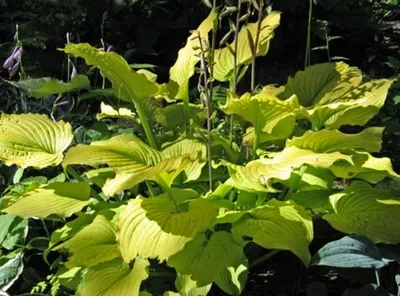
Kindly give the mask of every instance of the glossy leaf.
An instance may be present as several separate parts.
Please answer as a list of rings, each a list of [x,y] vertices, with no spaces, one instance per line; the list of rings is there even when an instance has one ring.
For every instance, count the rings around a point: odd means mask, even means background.
[[[311,216],[301,207],[289,202],[282,202],[275,200],[270,200],[267,204],[249,211],[250,215],[243,216],[239,221],[233,224],[232,231],[234,235],[242,237],[242,236],[251,237],[256,244],[268,249],[274,249],[289,250],[299,257],[307,267],[310,262],[311,256],[308,250],[308,246],[313,238],[313,228]]]
[[[63,158],[63,152],[71,143],[74,135],[73,134],[71,125],[62,121],[54,122],[44,115],[32,114],[10,115],[2,114],[0,120],[0,160],[9,166],[14,164],[22,168],[31,167],[39,169],[60,164]]]
[[[70,82],[66,83],[62,81],[51,78],[26,79],[17,81],[7,81],[11,84],[16,87],[21,89],[26,92],[30,95],[36,98],[44,98],[54,94],[58,94],[76,91],[83,89],[88,89],[90,86],[90,82],[87,76],[77,74],[79,75],[74,76]]]
[[[127,296],[138,295],[140,290],[140,286],[143,281],[148,278],[149,273],[148,271],[149,261],[140,258],[136,258],[132,269],[120,259],[116,259],[98,265],[88,270],[84,280],[84,287],[82,292],[82,296]]]
[[[201,52],[199,35],[203,43],[208,41],[208,33],[213,29],[216,24],[218,15],[217,11],[213,10],[209,15],[200,25],[197,30],[190,35],[184,48],[179,51],[177,60],[170,70],[170,79],[174,82],[179,86],[179,90],[176,96],[177,99],[188,100],[189,96],[189,80],[193,75],[195,71],[195,65],[200,61],[199,55]]]
[[[40,186],[40,187],[25,193],[20,196],[7,195],[2,198],[1,203],[3,212],[16,215],[23,218],[45,218],[52,214],[62,217],[68,217],[75,213],[80,211],[84,207],[91,204],[90,195],[90,187],[88,183],[59,183],[58,182]]]
[[[93,65],[99,68],[103,76],[109,79],[117,97],[125,101],[132,102],[133,99],[136,102],[149,97],[153,97],[165,92],[166,92],[166,86],[149,81],[146,75],[138,73],[132,70],[124,59],[115,52],[106,52],[95,48],[86,43],[82,43],[78,44],[68,43],[63,50],[65,53],[84,58],[88,65]]]
[[[331,242],[322,247],[312,258],[312,265],[320,265],[344,268],[368,268],[379,269],[389,264],[383,261],[379,251],[375,244],[366,238],[361,236],[347,236],[342,239]]]
[[[186,243],[194,238],[200,232],[205,230],[214,216],[216,216],[216,210],[210,203],[203,199],[198,199],[188,202],[187,206],[187,210],[177,208],[176,204],[166,196],[159,196],[161,197],[151,199],[139,198],[130,201],[126,207],[121,210],[118,219],[117,228],[118,226],[117,238],[123,258],[127,262],[138,256],[146,258],[156,258],[160,261],[164,261],[174,254],[182,250]],[[183,198],[179,196],[181,191],[177,190],[171,192],[173,199],[178,200]]]
[[[208,241],[204,234],[200,234],[193,240],[187,243],[182,251],[173,256],[168,259],[168,265],[175,268],[178,273],[190,275],[192,280],[196,281],[199,286],[204,286],[213,282],[218,275],[222,272],[225,267],[234,266],[237,259],[243,257],[243,252],[242,248],[234,239],[230,233],[222,231],[218,231]]]
[[[354,181],[349,188],[342,192],[330,196],[330,201],[334,210],[334,213],[323,216],[333,227],[342,232],[349,234],[355,234],[364,236],[376,243],[380,243],[396,244],[400,243],[400,231],[398,227],[398,218],[400,214],[400,198],[392,195],[387,192],[375,189],[365,182],[359,181]]]
[[[129,119],[133,120],[135,118],[135,114],[130,110],[126,108],[120,108],[116,111],[113,107],[102,102],[100,108],[101,106],[101,113],[97,114],[96,116],[97,120],[101,120],[105,118],[118,118]]]
[[[252,57],[252,51],[249,40],[250,35],[254,43],[256,39],[258,23],[250,23],[241,28],[238,37],[238,50],[236,54],[237,56],[237,66],[247,65],[250,64]],[[259,34],[259,40],[255,55],[260,56],[266,55],[269,49],[269,44],[274,35],[274,30],[280,25],[280,12],[276,11],[271,11],[262,21],[261,26],[261,30]],[[220,81],[228,81],[231,77],[234,67],[234,58],[228,46],[215,51],[215,55],[214,78]],[[234,49],[234,41],[229,46]]]
[[[85,227],[70,239],[54,248],[53,250],[58,250],[67,249],[72,256],[70,256],[66,265],[68,268],[79,267],[93,267],[100,263],[101,263],[120,257],[120,252],[116,243],[115,228],[108,220],[107,218],[101,215],[98,215],[91,224]]]
[[[261,93],[252,97],[249,93],[247,93],[239,98],[235,98],[233,94],[228,95],[226,104],[221,109],[227,114],[236,114],[240,116],[245,120],[252,123],[253,127],[258,127],[261,133],[261,143],[270,140],[283,139],[289,137],[293,130],[296,118],[294,111],[300,108],[296,95],[284,101],[265,93]],[[246,135],[246,138],[254,138],[254,129],[250,129],[253,136]]]

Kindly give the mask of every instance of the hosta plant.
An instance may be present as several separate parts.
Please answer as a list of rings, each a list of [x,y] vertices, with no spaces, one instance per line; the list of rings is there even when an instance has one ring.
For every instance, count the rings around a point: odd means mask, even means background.
[[[149,295],[156,292],[150,282],[160,272],[175,272],[175,291],[163,291],[165,295],[207,295],[214,285],[231,296],[243,293],[249,270],[254,264],[251,245],[257,245],[267,250],[291,251],[307,268],[311,261],[309,246],[314,236],[314,224],[323,219],[340,232],[364,236],[375,243],[400,244],[400,198],[378,186],[386,177],[398,182],[400,178],[392,168],[390,159],[375,157],[381,148],[383,127],[368,127],[356,133],[344,133],[347,126],[364,126],[384,104],[391,81],[386,79],[363,82],[361,70],[341,62],[314,65],[296,73],[282,86],[254,87],[255,57],[267,54],[275,28],[279,25],[280,13],[275,11],[267,13],[261,2],[240,3],[259,13],[258,21],[251,22],[235,7],[215,8],[188,40],[170,71],[170,81],[159,84],[155,75],[147,70],[134,71],[123,58],[114,52],[106,52],[84,43],[78,44],[69,43],[62,49],[65,53],[84,60],[88,65],[97,67],[111,85],[107,91],[126,107],[117,109],[103,103],[98,119],[133,121],[135,131],[110,129],[104,137],[90,143],[78,144],[71,125],[63,121],[54,121],[44,114],[0,115],[0,160],[6,165],[41,170],[56,166],[63,170],[63,176],[49,181],[29,183],[14,191],[12,186],[1,198],[2,220],[15,219],[53,221],[64,224],[52,233],[43,256],[47,262],[56,253],[62,254],[51,266],[57,270],[52,279],[77,295],[94,296],[117,295]],[[238,22],[231,22],[231,31],[219,47],[216,39],[219,20],[230,14]],[[248,92],[238,94],[237,85],[250,67],[252,84]],[[16,267],[14,274],[3,281],[2,290],[6,291],[19,275],[21,270]],[[196,99],[190,96],[189,87],[196,72],[199,78]],[[18,265],[24,252],[14,246],[16,255],[5,264]],[[218,82],[225,88],[223,99],[215,99]],[[0,235],[4,248],[8,232],[13,231],[10,222],[6,231]],[[74,90],[59,83],[60,93]],[[47,92],[37,86],[34,97]],[[30,80],[18,83],[29,86]]]

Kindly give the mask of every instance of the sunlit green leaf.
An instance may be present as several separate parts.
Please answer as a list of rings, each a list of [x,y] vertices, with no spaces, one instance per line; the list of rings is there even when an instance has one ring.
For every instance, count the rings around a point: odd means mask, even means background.
[[[149,274],[148,270],[149,262],[146,260],[140,258],[136,258],[132,269],[120,259],[115,259],[111,261],[100,264],[88,270],[84,280],[84,286],[82,296],[127,296],[138,295],[140,290],[140,286],[143,280],[147,279]]]
[[[245,65],[250,63],[252,58],[252,51],[249,40],[249,35],[252,36],[253,43],[255,43],[258,27],[258,23],[248,23],[239,31],[237,45],[238,43],[237,60],[237,66]],[[274,35],[274,30],[280,25],[280,12],[276,11],[272,11],[261,21],[261,30],[259,34],[259,41],[256,50],[256,55],[261,56],[266,55],[269,49],[269,44]],[[234,58],[228,46],[215,51],[215,55],[214,78],[220,81],[226,81],[230,79],[234,68]],[[233,41],[229,46],[235,48]]]
[[[117,239],[124,259],[127,263],[138,255],[145,258],[158,258],[161,262],[183,249],[186,243],[191,240],[200,232],[205,230],[213,217],[216,215],[216,210],[210,203],[203,199],[198,199],[191,201],[186,205],[187,210],[181,209],[171,200],[167,196],[163,195],[156,198],[147,199],[143,198],[138,198],[130,201],[126,207],[122,209],[119,215],[117,227],[118,227]],[[178,194],[182,194],[179,190],[171,191],[173,199],[178,200],[182,198]]]
[[[308,246],[313,238],[313,226],[311,217],[304,209],[304,208],[289,202],[282,202],[275,200],[270,200],[267,204],[249,211],[250,215],[245,216],[233,225],[232,231],[234,235],[241,236],[251,237],[254,243],[258,244],[263,247],[269,249],[274,249],[289,250],[299,257],[307,267],[310,262],[311,256],[308,249]]]
[[[80,182],[82,183],[53,183],[41,186],[31,191],[26,192],[20,196],[6,195],[1,200],[2,211],[8,213],[16,215],[25,218],[45,218],[52,214],[62,217],[68,217],[75,213],[80,211],[84,207],[91,203],[90,196],[90,187],[88,183]]]
[[[205,285],[207,286],[198,287],[196,281],[192,280],[190,276],[190,275],[177,274],[177,277],[175,283],[176,288],[179,292],[180,295],[185,296],[206,296],[210,290],[212,285],[213,284]]]
[[[243,256],[242,246],[236,242],[230,233],[222,231],[216,232],[209,241],[204,234],[200,234],[193,240],[187,243],[182,251],[173,256],[168,259],[168,265],[175,268],[180,273],[190,275],[192,280],[196,281],[198,286],[204,286],[213,282],[218,275],[222,272],[225,267],[234,266],[237,259]]]
[[[342,192],[330,196],[330,201],[335,213],[325,215],[322,217],[326,220],[335,228],[340,231],[349,234],[356,234],[364,236],[370,239],[376,243],[382,242],[383,243],[396,244],[400,243],[400,230],[398,226],[400,211],[400,198],[392,195],[393,194],[375,189],[365,182],[359,181],[354,181],[349,188]]]
[[[242,258],[237,258],[237,262],[234,266],[230,266],[226,268],[216,277],[215,282],[221,290],[230,295],[241,295],[245,287],[247,281],[248,273],[248,264],[246,256],[242,256]]]
[[[101,215],[98,215],[91,224],[85,227],[70,239],[53,249],[54,250],[67,249],[70,254],[72,254],[65,265],[69,268],[78,267],[92,267],[97,265],[97,264],[111,260],[120,256],[120,252],[116,243],[115,228],[108,220],[107,218]]]
[[[134,120],[135,114],[130,110],[126,108],[120,108],[116,111],[113,107],[102,102],[100,108],[101,106],[101,113],[97,114],[96,116],[97,120],[100,120],[106,118],[122,118]]]
[[[201,53],[200,44],[201,46],[199,36],[202,40],[203,44],[205,39],[208,43],[208,34],[213,28],[216,24],[217,19],[218,15],[217,11],[212,10],[208,17],[201,23],[197,30],[190,35],[184,48],[179,51],[177,60],[170,70],[170,79],[179,85],[179,90],[176,96],[177,99],[188,100],[189,96],[189,78],[193,75],[195,70],[194,67],[200,61],[199,54]]]
[[[7,291],[14,283],[19,277],[20,276],[22,272],[24,267],[23,259],[23,255],[24,254],[20,253],[13,258],[9,260],[5,263],[0,266],[0,290],[3,291]]]
[[[90,86],[90,82],[87,76],[77,74],[79,75],[74,76],[69,84],[62,81],[51,78],[26,79],[17,81],[7,81],[11,84],[16,87],[21,89],[26,92],[30,95],[36,98],[40,98],[47,97],[54,94],[59,94],[69,92],[77,91],[81,89],[88,89]]]
[[[124,59],[115,52],[106,52],[95,48],[86,43],[82,43],[78,44],[68,43],[63,50],[65,53],[72,54],[75,56],[84,58],[88,65],[93,65],[99,68],[102,74],[111,81],[116,96],[125,101],[132,102],[132,100],[137,102],[143,99],[156,96],[162,93],[166,92],[166,86],[149,81],[146,75],[138,73],[132,70]]]
[[[0,160],[7,165],[15,164],[20,167],[24,168],[29,167],[33,167],[39,169],[49,166],[54,166],[60,164],[63,158],[63,152],[71,143],[74,135],[73,134],[71,125],[62,121],[54,122],[44,115],[32,114],[10,115],[2,114],[0,118]]]

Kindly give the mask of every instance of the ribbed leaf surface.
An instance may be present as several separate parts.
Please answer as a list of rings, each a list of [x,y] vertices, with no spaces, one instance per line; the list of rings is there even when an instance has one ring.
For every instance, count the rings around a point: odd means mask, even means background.
[[[0,120],[0,160],[7,165],[16,165],[23,168],[32,167],[39,169],[49,166],[55,166],[61,163],[63,156],[63,152],[70,144],[73,138],[73,134],[71,125],[62,121],[54,122],[44,115],[32,114],[10,115],[2,114]]]

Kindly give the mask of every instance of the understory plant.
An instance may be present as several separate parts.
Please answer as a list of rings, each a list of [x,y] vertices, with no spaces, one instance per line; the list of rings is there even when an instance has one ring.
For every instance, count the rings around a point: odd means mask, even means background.
[[[312,65],[290,77],[285,85],[255,86],[256,57],[266,55],[281,15],[265,6],[263,1],[239,1],[235,6],[214,7],[209,15],[189,37],[170,71],[170,81],[162,84],[157,82],[157,75],[147,70],[134,71],[120,55],[84,44],[69,43],[61,50],[76,58],[83,58],[89,66],[97,67],[110,84],[109,89],[91,89],[86,75],[77,75],[68,83],[49,78],[20,80],[12,83],[37,98],[55,94],[69,94],[84,89],[96,94],[106,93],[117,98],[114,106],[103,103],[97,120],[108,122],[107,130],[94,141],[84,141],[68,122],[52,120],[48,114],[2,114],[0,118],[0,160],[7,166],[17,166],[17,177],[1,198],[1,219],[5,220],[0,237],[3,248],[10,250],[3,263],[15,266],[6,283],[1,286],[4,293],[21,274],[28,221],[42,221],[44,225],[58,226],[49,236],[42,256],[55,272],[48,282],[57,290],[62,286],[78,295],[91,296],[116,295],[159,295],[151,279],[174,272],[175,288],[164,291],[164,295],[207,295],[214,284],[229,295],[240,295],[244,290],[249,270],[255,264],[251,246],[259,246],[267,250],[284,250],[292,252],[307,268],[312,261],[309,246],[314,236],[314,225],[324,220],[340,232],[365,237],[375,243],[400,244],[400,198],[381,184],[388,179],[398,182],[400,177],[392,168],[390,159],[373,156],[381,150],[383,127],[369,127],[352,134],[344,132],[348,126],[364,126],[383,106],[392,81],[388,79],[364,81],[361,71],[342,62]],[[26,169],[60,174],[49,180],[23,179]],[[250,92],[239,93],[238,85],[250,68]],[[221,39],[217,24],[228,20],[230,29]],[[115,127],[123,121],[131,122],[132,129]],[[196,91],[190,92],[190,83],[197,83]],[[14,242],[10,242],[10,234],[18,232]],[[259,265],[263,257],[255,259]]]

